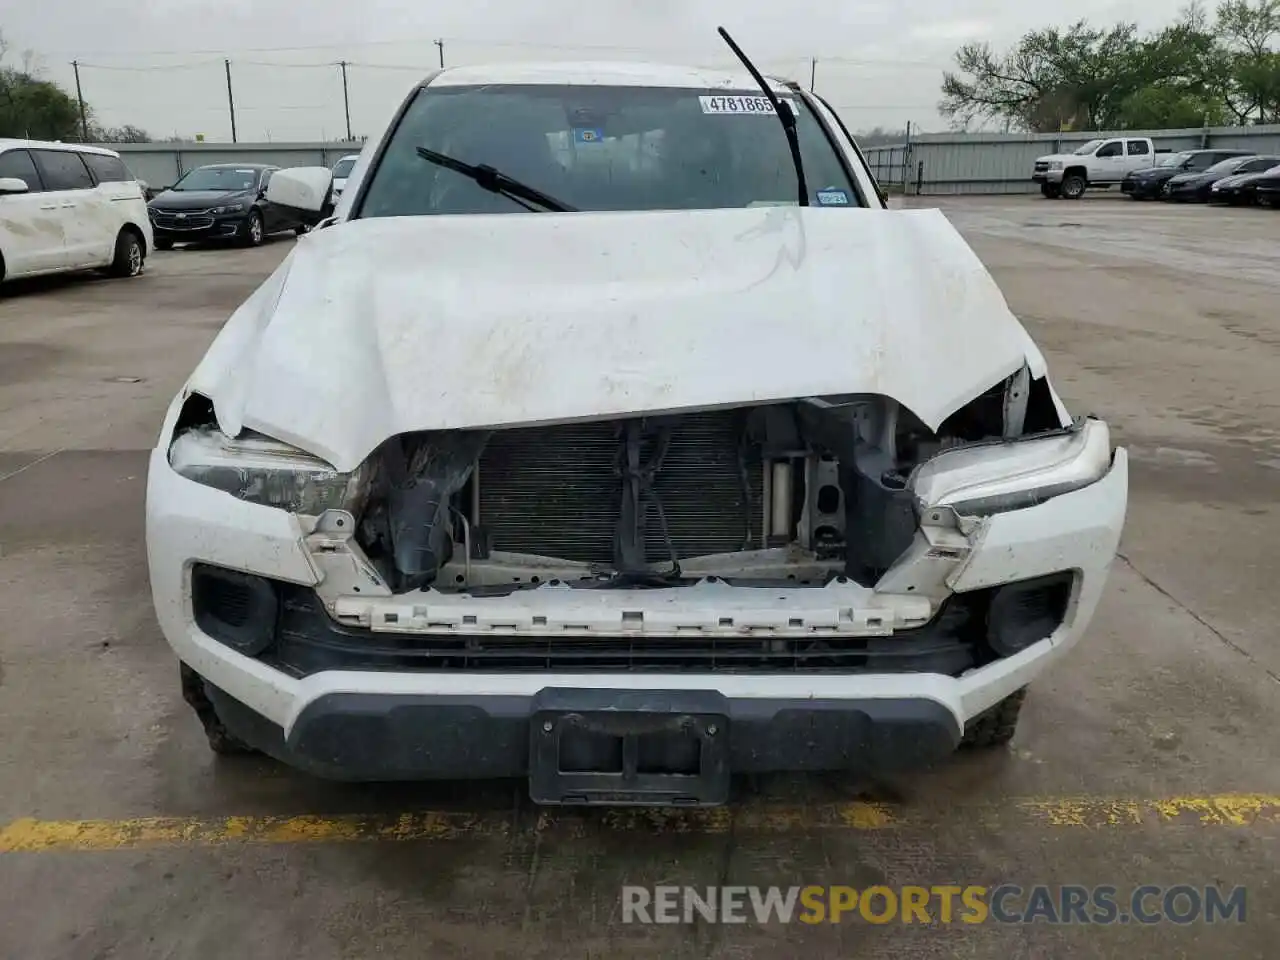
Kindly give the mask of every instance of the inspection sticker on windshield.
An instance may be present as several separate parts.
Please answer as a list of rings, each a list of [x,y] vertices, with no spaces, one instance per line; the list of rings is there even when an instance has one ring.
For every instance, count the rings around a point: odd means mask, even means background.
[[[837,206],[849,204],[849,197],[845,190],[834,188],[829,188],[817,191],[817,196],[818,204],[823,206],[830,205]]]
[[[594,143],[602,143],[604,140],[604,131],[598,128],[577,127],[573,128],[574,143],[581,143],[585,144]]]
[[[775,111],[768,98],[761,96],[700,96],[699,100],[703,114],[746,114],[773,115]],[[796,113],[794,104],[789,100],[780,100],[786,104],[793,114]]]

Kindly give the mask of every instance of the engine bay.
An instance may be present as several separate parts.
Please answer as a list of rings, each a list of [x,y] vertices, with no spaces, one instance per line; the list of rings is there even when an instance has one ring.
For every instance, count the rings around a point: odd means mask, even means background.
[[[1043,381],[1029,381],[1024,374],[1001,382],[952,415],[935,434],[893,400],[873,395],[815,398],[698,412],[485,431],[423,432],[390,438],[372,457],[368,496],[357,522],[357,543],[394,593],[423,588],[478,593],[505,592],[552,582],[580,587],[637,588],[690,584],[710,578],[736,583],[821,586],[840,576],[871,586],[911,543],[917,525],[907,481],[913,468],[949,446],[1056,427],[1056,415]]]

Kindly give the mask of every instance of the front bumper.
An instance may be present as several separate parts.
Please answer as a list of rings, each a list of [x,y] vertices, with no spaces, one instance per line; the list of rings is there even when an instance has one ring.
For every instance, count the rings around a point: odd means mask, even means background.
[[[1151,198],[1160,196],[1160,182],[1135,178],[1125,178],[1121,183],[1121,192],[1140,198]]]
[[[232,239],[244,236],[247,230],[248,212],[242,212],[216,216],[203,214],[180,218],[174,213],[152,213],[151,220],[152,229],[156,239],[177,243]]]
[[[1206,200],[1209,192],[1209,187],[1199,184],[1168,184],[1164,194],[1167,199],[1180,202]]]
[[[211,684],[206,687],[209,698],[226,727],[246,743],[290,765],[328,779],[355,781],[392,781],[426,779],[489,779],[529,775],[532,738],[543,732],[540,717],[565,689],[543,688],[535,692],[381,693],[331,692],[310,700],[286,730]],[[852,699],[729,697],[715,691],[640,687],[610,688],[571,687],[574,698],[611,704],[611,709],[627,713],[634,705],[650,715],[684,716],[691,696],[701,712],[717,717],[726,746],[728,766],[734,773],[838,770],[879,771],[920,767],[950,754],[959,742],[962,730],[954,714],[938,701],[917,697]]]
[[[1063,169],[1055,170],[1035,171],[1032,176],[1032,180],[1037,183],[1060,184],[1063,179]]]
[[[727,757],[736,770],[840,769],[922,762],[954,748],[966,722],[1024,686],[1080,638],[1094,613],[1117,547],[1127,505],[1127,453],[1117,449],[1109,473],[1088,487],[982,521],[959,552],[918,541],[873,590],[853,584],[765,591],[719,584],[695,602],[690,590],[596,591],[577,600],[549,585],[503,597],[469,599],[470,615],[444,625],[455,635],[520,640],[566,630],[564,605],[578,603],[581,629],[598,626],[595,642],[626,641],[624,625],[637,609],[676,639],[702,622],[711,633],[728,620],[747,633],[784,637],[813,629],[892,643],[929,603],[907,583],[940,569],[949,592],[960,594],[1065,571],[1075,574],[1070,603],[1058,628],[1019,652],[951,673],[946,666],[842,672],[584,669],[574,666],[513,670],[382,664],[308,670],[238,653],[199,628],[192,610],[192,567],[202,563],[295,584],[303,591],[330,590],[296,515],[245,502],[178,476],[162,448],[153,451],[148,481],[147,540],[153,598],[160,626],[177,656],[206,680],[220,716],[241,737],[284,760],[328,777],[365,779],[473,777],[522,773],[530,748],[530,719],[548,690],[638,692],[658,699],[684,694],[715,698],[732,730]],[[364,617],[377,642],[416,630],[444,629],[437,620],[451,616],[449,594],[365,598],[347,590],[332,608]]]

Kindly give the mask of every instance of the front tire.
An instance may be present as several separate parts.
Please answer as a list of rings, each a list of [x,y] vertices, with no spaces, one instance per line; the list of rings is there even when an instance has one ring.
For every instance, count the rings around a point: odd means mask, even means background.
[[[1060,188],[1057,184],[1043,183],[1039,186],[1043,197],[1049,199],[1057,199],[1060,195]]]
[[[192,707],[204,730],[211,750],[218,755],[248,755],[258,752],[229,732],[218,716],[205,690],[203,678],[187,665],[180,662],[180,681],[184,700]]]
[[[141,238],[131,229],[127,228],[121,230],[117,237],[113,259],[108,271],[111,276],[123,278],[139,276],[143,271],[145,260],[145,253]]]
[[[961,747],[977,749],[999,746],[1009,743],[1015,734],[1021,710],[1028,690],[1024,687],[968,721],[965,727],[961,743]]]
[[[1072,174],[1065,177],[1062,182],[1061,189],[1061,195],[1065,198],[1071,200],[1076,200],[1080,199],[1085,191],[1087,184],[1085,178],[1078,174]]]
[[[253,210],[246,221],[244,242],[247,246],[256,247],[262,244],[264,240],[264,227],[262,217],[258,211]]]

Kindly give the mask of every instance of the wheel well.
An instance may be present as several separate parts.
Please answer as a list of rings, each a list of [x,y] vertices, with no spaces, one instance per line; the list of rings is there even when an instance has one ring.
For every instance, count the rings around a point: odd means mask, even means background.
[[[1064,170],[1064,179],[1068,176],[1080,174],[1087,182],[1088,179],[1087,168],[1083,166],[1072,166]]]
[[[125,224],[121,229],[118,235],[126,233],[132,233],[138,240],[142,247],[144,257],[149,254],[145,234],[137,225],[131,222]]]
[[[0,251],[0,282],[2,282],[4,278],[5,274],[5,263],[3,253],[4,252]]]

